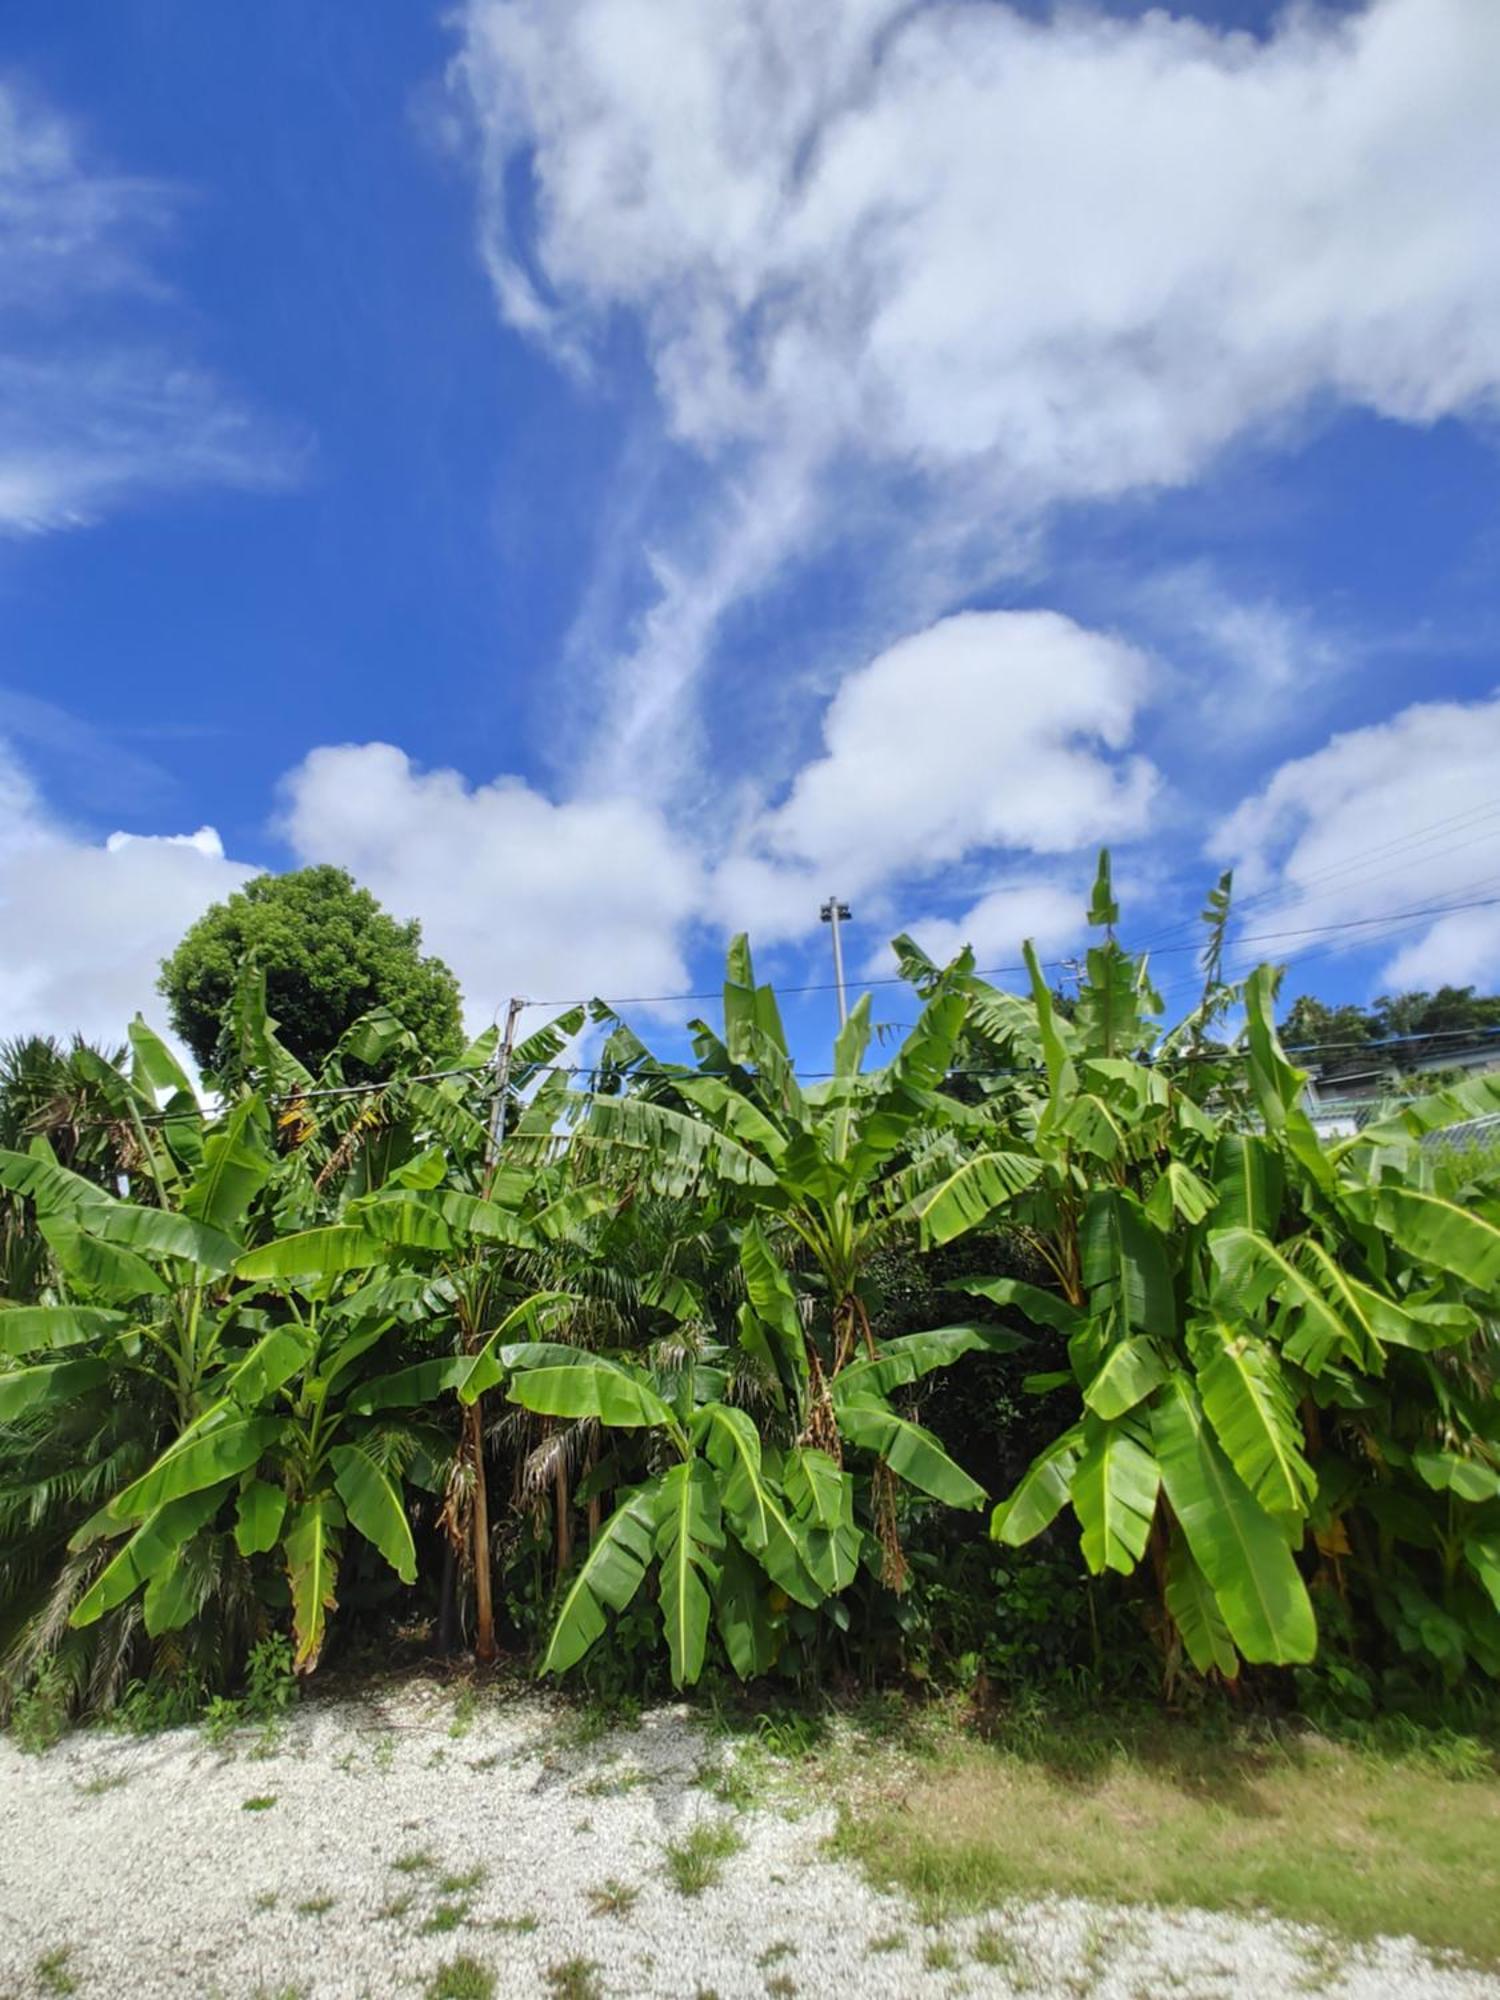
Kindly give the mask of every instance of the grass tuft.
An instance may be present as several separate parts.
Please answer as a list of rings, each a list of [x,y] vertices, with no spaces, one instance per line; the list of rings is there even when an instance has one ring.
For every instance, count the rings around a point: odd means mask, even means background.
[[[479,1960],[467,1955],[460,1955],[448,1961],[435,1972],[424,1990],[424,2000],[492,2000],[496,1992],[496,1981],[493,1972]]]
[[[641,1893],[639,1887],[621,1882],[616,1878],[611,1877],[588,1894],[593,1915],[623,1917],[628,1915],[638,1901]]]
[[[544,1980],[548,1993],[556,2000],[602,2000],[602,1992],[597,1975],[598,1969],[596,1963],[580,1956],[576,1956],[565,1961],[555,1963],[546,1970]]]
[[[277,1804],[276,1795],[262,1794],[252,1796],[243,1801],[241,1810],[246,1812],[257,1813],[269,1810]]]
[[[729,1822],[700,1822],[679,1841],[668,1844],[664,1852],[666,1871],[669,1878],[682,1896],[696,1896],[720,1880],[723,1862],[744,1847],[743,1835]]]
[[[406,1874],[413,1874],[432,1871],[437,1865],[435,1858],[429,1850],[408,1850],[395,1858],[390,1865],[394,1870]]]
[[[72,1947],[64,1945],[38,1958],[34,1968],[37,1984],[44,1993],[54,1995],[72,1995],[78,1991],[78,1981],[68,1968]]]

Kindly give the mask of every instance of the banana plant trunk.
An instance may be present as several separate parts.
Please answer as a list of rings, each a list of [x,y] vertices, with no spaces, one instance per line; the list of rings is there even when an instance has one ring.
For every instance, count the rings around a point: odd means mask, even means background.
[[[477,1398],[468,1410],[469,1446],[474,1472],[474,1487],[472,1513],[472,1550],[475,1585],[476,1622],[475,1655],[482,1664],[492,1662],[496,1656],[494,1624],[490,1540],[482,1415],[482,1398]]]
[[[572,1541],[571,1498],[565,1454],[559,1450],[554,1470],[556,1576],[560,1581],[570,1567],[572,1560]]]

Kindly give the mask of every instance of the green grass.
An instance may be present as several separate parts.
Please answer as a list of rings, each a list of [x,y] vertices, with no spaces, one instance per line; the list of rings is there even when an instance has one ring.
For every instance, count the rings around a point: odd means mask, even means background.
[[[471,1906],[467,1899],[453,1901],[442,1901],[438,1903],[420,1927],[423,1934],[445,1934],[457,1929],[467,1921]]]
[[[121,1788],[129,1782],[128,1774],[123,1772],[107,1773],[97,1774],[78,1783],[77,1788],[80,1795],[91,1797],[103,1795],[115,1789]]]
[[[293,1907],[297,1915],[304,1917],[320,1917],[335,1906],[336,1899],[333,1895],[322,1894],[297,1902]]]
[[[424,2000],[492,2000],[497,1991],[494,1973],[481,1962],[467,1955],[460,1955],[442,1965],[429,1981],[424,1991]]]
[[[242,1802],[242,1811],[253,1813],[257,1813],[269,1810],[276,1805],[276,1795],[263,1794],[250,1797]]]
[[[717,1883],[721,1875],[723,1862],[744,1845],[743,1838],[734,1826],[726,1822],[701,1822],[677,1842],[669,1843],[664,1852],[666,1873],[682,1896],[695,1896]]]
[[[576,1956],[568,1960],[556,1963],[549,1967],[544,1976],[544,1983],[553,2000],[602,2000],[595,1962]]]
[[[487,1870],[483,1864],[478,1864],[463,1872],[446,1874],[440,1877],[437,1884],[438,1894],[445,1896],[458,1896],[477,1889],[485,1881]]]
[[[42,1992],[53,1995],[72,1995],[78,1991],[78,1981],[68,1969],[71,1947],[64,1945],[38,1958],[34,1967],[37,1984]]]
[[[1402,1932],[1491,1968],[1500,1966],[1500,1771],[1488,1746],[1476,1738],[1406,1730],[1345,1744],[1288,1727],[1097,1713],[1004,1722],[989,1743],[953,1727],[857,1736],[828,1758],[824,1771],[843,1801],[836,1846],[884,1886],[903,1888],[935,1909],[986,1909],[1018,1896],[1070,1895],[1281,1916],[1355,1939]],[[974,1955],[1006,1967],[1010,1941],[992,1930]]]
[[[866,1949],[869,1955],[883,1955],[902,1950],[907,1942],[906,1935],[898,1930],[878,1934],[869,1939]]]
[[[639,1899],[640,1891],[637,1886],[624,1883],[611,1876],[588,1894],[592,1913],[596,1916],[611,1916],[622,1917],[628,1915]]]
[[[394,1859],[390,1865],[396,1871],[407,1874],[412,1874],[431,1871],[437,1864],[435,1858],[429,1850],[408,1850]]]

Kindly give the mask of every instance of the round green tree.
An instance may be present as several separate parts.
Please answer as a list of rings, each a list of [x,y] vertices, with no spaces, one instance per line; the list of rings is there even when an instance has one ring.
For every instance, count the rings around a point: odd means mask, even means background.
[[[352,1022],[376,1005],[389,1008],[436,1062],[450,1058],[463,1046],[459,989],[454,975],[440,959],[422,955],[420,923],[397,921],[343,869],[326,865],[255,878],[195,922],[162,967],[159,989],[169,1002],[171,1022],[202,1068],[213,1069],[240,970],[252,956],[266,974],[267,1005],[284,1046],[316,1070]]]

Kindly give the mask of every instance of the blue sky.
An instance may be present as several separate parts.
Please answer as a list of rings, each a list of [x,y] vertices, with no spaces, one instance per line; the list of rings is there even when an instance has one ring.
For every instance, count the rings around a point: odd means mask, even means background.
[[[724,935],[748,926],[765,967],[792,984],[826,979],[825,893],[852,901],[851,966],[878,975],[894,930],[1004,966],[1027,934],[1053,959],[1073,953],[1094,849],[1109,842],[1136,937],[1159,937],[1169,1002],[1190,1000],[1189,918],[1220,867],[1236,867],[1245,954],[1291,958],[1288,989],[1364,998],[1392,984],[1500,983],[1500,639],[1495,419],[1500,380],[1500,264],[1494,240],[1500,16],[1489,0],[1379,0],[1358,6],[897,4],[897,0],[487,0],[380,12],[270,0],[244,11],[171,0],[12,0],[0,32],[0,1029],[115,1030],[151,997],[155,963],[195,914],[260,867],[344,863],[456,966],[477,1025],[512,993],[642,995],[713,985]],[[816,993],[795,1009],[809,1048],[832,1014]]]

